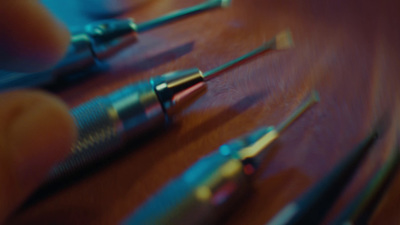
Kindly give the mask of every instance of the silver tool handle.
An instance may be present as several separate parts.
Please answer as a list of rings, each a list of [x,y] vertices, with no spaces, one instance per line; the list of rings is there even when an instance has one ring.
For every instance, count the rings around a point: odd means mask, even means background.
[[[109,95],[96,98],[75,108],[70,111],[78,128],[78,140],[72,148],[72,154],[65,160],[51,170],[49,180],[63,177],[103,158],[110,154],[127,140],[136,138],[140,135],[154,128],[165,124],[165,116],[158,98],[151,85],[147,82],[141,82],[134,85],[130,85],[114,92]]]
[[[240,160],[234,159],[223,155],[218,152],[214,152],[200,160],[179,177],[171,181],[142,206],[131,216],[124,220],[123,225],[140,224],[156,225],[161,224],[174,224],[178,225],[191,224],[218,224],[224,215],[230,212],[232,206],[245,195],[250,187],[248,177],[243,172],[243,166]]]
[[[121,140],[120,134],[118,134],[117,125],[119,123],[119,119],[113,111],[112,105],[108,98],[97,98],[89,102],[71,110],[71,114],[74,118],[75,123],[78,127],[79,133],[79,138],[72,151],[75,152],[89,151],[92,149],[100,150],[98,149],[108,149],[117,145],[120,144]]]
[[[246,196],[251,188],[251,183],[250,176],[257,168],[252,166],[258,166],[249,161],[243,162],[237,154],[240,150],[253,144],[262,137],[272,131],[274,127],[264,127],[249,134],[229,142],[223,145],[217,150],[199,160],[181,175],[171,181],[134,212],[126,218],[122,224],[126,225],[135,224],[147,224],[151,225],[166,224],[219,224],[222,220],[242,198]]]

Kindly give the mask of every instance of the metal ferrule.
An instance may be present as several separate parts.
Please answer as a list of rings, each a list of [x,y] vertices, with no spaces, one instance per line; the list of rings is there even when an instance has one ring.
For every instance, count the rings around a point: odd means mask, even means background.
[[[82,69],[83,68],[90,68],[96,64],[96,57],[94,57],[92,49],[92,40],[88,35],[84,34],[78,34],[71,37],[71,42],[68,49],[66,54],[62,60],[53,68],[51,72],[53,75],[53,79],[59,78],[66,74],[72,73]]]
[[[158,77],[152,78],[150,81],[153,86],[156,93],[162,105],[164,110],[169,117],[181,111],[188,106],[195,100],[205,92],[206,86],[202,72],[196,68],[191,69],[171,72]]]
[[[56,66],[47,71],[35,73],[12,73],[0,71],[0,90],[12,89],[26,87],[41,86],[50,84],[61,78],[63,78],[70,74],[76,74],[95,67],[101,60],[112,56],[120,50],[137,41],[136,32],[136,24],[130,19],[112,19],[93,23],[88,25],[83,29],[72,31],[70,44],[64,57]]]
[[[110,101],[113,109],[118,116],[120,122],[119,126],[120,126],[119,130],[123,133],[124,139],[128,140],[132,138],[137,137],[146,132],[158,126],[162,126],[165,122],[166,119],[160,103],[156,94],[153,89],[152,85],[148,82],[141,82],[133,85],[129,85],[109,95],[108,98]]]
[[[106,20],[93,23],[89,24],[85,27],[85,32],[92,40],[92,49],[94,56],[98,59],[104,59],[110,57],[116,53],[137,41],[137,25],[133,21],[133,19],[113,19],[111,20]]]
[[[130,34],[135,33],[137,29],[137,25],[133,21],[133,19],[129,18],[127,19],[114,19],[99,21],[86,25],[84,29],[84,33],[91,37],[95,44],[101,44]]]
[[[112,20],[101,21],[86,25],[84,30],[73,32],[70,45],[66,54],[62,61],[53,68],[53,77],[58,78],[70,73],[78,72],[84,69],[89,69],[94,66],[101,60],[111,56],[127,46],[137,41],[136,32],[136,26],[131,19],[124,19],[120,20],[114,19]]]
[[[279,134],[273,126],[269,126],[261,129],[252,133],[245,138],[249,141],[249,145],[241,149],[237,153],[239,158],[242,162],[248,166],[248,169],[252,169],[249,167],[251,166],[253,170],[256,170],[262,162],[267,154],[270,147],[278,138]]]

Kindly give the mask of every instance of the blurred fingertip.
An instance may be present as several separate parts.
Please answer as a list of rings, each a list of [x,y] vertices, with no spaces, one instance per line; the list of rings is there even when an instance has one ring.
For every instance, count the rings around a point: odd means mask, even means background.
[[[9,154],[17,168],[17,175],[21,183],[28,186],[36,183],[45,178],[49,170],[53,166],[67,156],[77,135],[76,127],[66,105],[55,97],[46,93],[38,91],[20,91],[6,94],[14,101],[10,104],[6,105],[8,108],[0,119],[7,120],[7,124],[5,132]]]
[[[70,35],[68,29],[59,21],[49,13],[39,1],[5,1],[0,9],[0,25],[2,29],[0,31],[0,68],[7,70],[19,72],[36,72],[45,70],[50,68],[63,58],[70,42]]]

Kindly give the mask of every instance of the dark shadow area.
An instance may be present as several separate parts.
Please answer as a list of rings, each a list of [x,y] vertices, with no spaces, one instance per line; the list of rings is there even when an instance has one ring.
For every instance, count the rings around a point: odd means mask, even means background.
[[[264,180],[260,180],[257,176],[257,172],[250,182],[251,182],[252,192],[247,195],[239,204],[235,205],[235,208],[230,215],[227,215],[221,224],[231,224],[239,218],[248,218],[247,224],[252,224],[258,222],[255,224],[265,224],[268,222],[268,218],[272,218],[276,212],[269,209],[279,206],[285,206],[289,198],[289,200],[297,198],[311,183],[310,178],[303,173],[301,173],[298,169],[292,168],[288,168],[277,173]],[[250,219],[261,213],[264,216],[255,221]],[[287,187],[298,187],[295,189]],[[254,208],[259,209],[261,210],[254,210]],[[270,208],[266,207],[267,204]]]
[[[368,224],[368,223],[373,215],[379,204],[388,190],[396,175],[399,171],[399,156],[397,153],[397,155],[393,157],[397,157],[397,161],[395,166],[393,168],[388,174],[386,179],[382,183],[381,187],[376,190],[376,194],[372,197],[370,204],[366,206],[365,210],[360,213],[359,218],[355,221],[354,222],[355,225]],[[398,152],[399,149],[394,150]]]
[[[190,41],[192,42],[189,42],[179,46],[172,49],[156,55],[141,59],[141,60],[134,62],[131,63],[129,67],[127,67],[130,72],[134,72],[138,73],[146,71],[153,68],[175,60],[189,53],[193,50],[195,41]]]
[[[151,131],[151,135],[143,135],[136,138],[120,149],[119,149],[110,155],[102,159],[88,165],[83,169],[72,172],[68,176],[57,179],[43,185],[36,190],[25,202],[16,213],[23,211],[36,203],[49,197],[57,192],[74,184],[96,173],[100,172],[105,169],[113,163],[117,163],[118,160],[132,153],[132,144],[134,144],[134,148],[139,148],[152,140],[152,139],[157,138],[162,135],[165,131],[166,127]]]
[[[202,134],[207,134],[217,127],[221,126],[235,118],[247,110],[252,106],[258,102],[265,94],[258,93],[251,95],[247,96],[228,108],[226,108],[203,123],[202,123],[190,130],[184,135],[180,137],[181,143],[180,141],[180,146],[184,146],[200,139],[204,136],[198,134],[200,130]],[[238,110],[232,110],[236,108]]]
[[[189,53],[193,50],[194,46],[194,41],[191,41],[156,55],[141,59],[141,60],[131,63],[128,69],[130,73],[137,73],[144,72],[153,68],[173,61]],[[79,82],[92,78],[99,76],[111,76],[108,74],[103,74],[110,70],[110,66],[106,63],[105,63],[94,66],[90,69],[85,71],[81,71],[67,76],[58,80],[53,84],[48,85],[43,87],[49,91],[54,92],[59,91]],[[119,71],[117,70],[113,73],[118,73]]]

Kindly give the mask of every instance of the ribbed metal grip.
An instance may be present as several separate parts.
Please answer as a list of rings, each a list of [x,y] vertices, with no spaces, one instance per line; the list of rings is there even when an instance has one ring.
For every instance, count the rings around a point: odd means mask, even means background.
[[[122,143],[122,131],[117,129],[120,127],[120,121],[117,113],[113,107],[109,99],[105,97],[100,97],[77,107],[72,109],[70,114],[73,116],[75,123],[78,127],[79,132],[78,140],[72,149],[72,155],[52,170],[50,174],[50,179],[64,175],[73,168],[78,168],[82,167],[88,163],[98,159],[106,155]]]
[[[90,165],[98,160],[102,159],[113,153],[119,147],[127,141],[133,140],[155,128],[165,125],[166,119],[161,105],[152,85],[146,81],[130,85],[125,86],[105,96],[98,97],[75,108],[71,109],[70,113],[73,117],[74,121],[78,128],[78,139],[71,150],[71,155],[65,160],[52,169],[50,173],[48,182],[60,178],[70,175],[85,167]]]
[[[121,139],[118,134],[119,132],[117,129],[119,121],[118,115],[113,108],[111,103],[108,98],[97,98],[89,102],[71,110],[71,113],[79,130],[79,138],[72,151],[75,153],[83,150],[87,151],[91,149],[95,149],[99,152],[99,149],[108,149],[114,147],[120,143]]]

